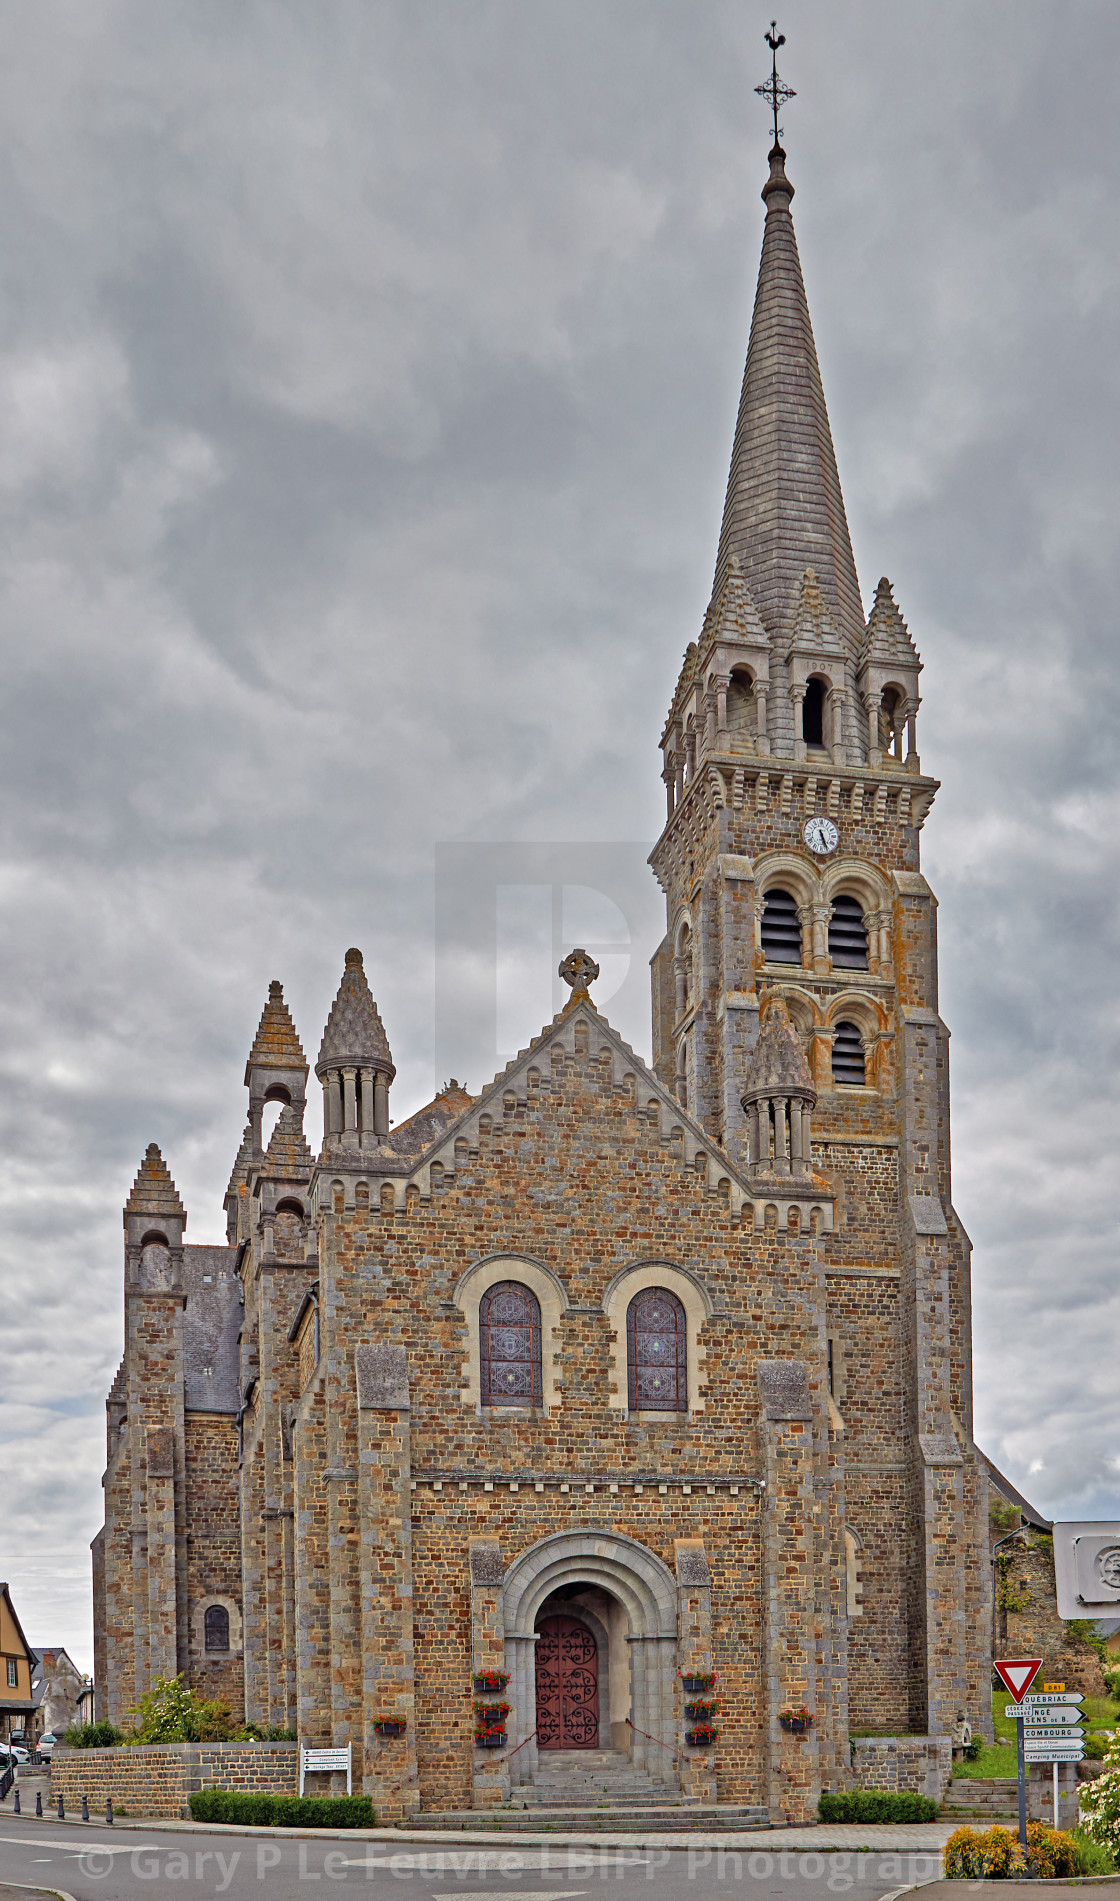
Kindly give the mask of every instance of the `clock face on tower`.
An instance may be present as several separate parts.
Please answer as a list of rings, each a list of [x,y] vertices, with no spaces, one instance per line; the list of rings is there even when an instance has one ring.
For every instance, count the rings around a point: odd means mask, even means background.
[[[839,829],[829,817],[813,816],[806,821],[803,830],[803,837],[806,844],[813,853],[820,856],[827,856],[835,850],[839,842]]]

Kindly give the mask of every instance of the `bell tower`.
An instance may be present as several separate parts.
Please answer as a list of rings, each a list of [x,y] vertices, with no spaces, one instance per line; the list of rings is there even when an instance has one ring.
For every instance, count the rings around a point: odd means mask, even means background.
[[[869,618],[862,604],[795,236],[785,152],[775,136],[763,196],[766,212],[758,281],[710,603],[697,639],[689,643],[661,737],[667,820],[650,860],[667,900],[667,933],[652,962],[654,1066],[665,1084],[753,1181],[797,1194],[797,1182],[825,1176],[838,1194],[836,1230],[822,1237],[830,1355],[840,1396],[846,1368],[882,1361],[900,1381],[909,1459],[897,1533],[904,1560],[906,1722],[944,1735],[964,1708],[982,1722],[987,1706],[983,1482],[972,1442],[969,1242],[951,1206],[947,1031],[938,1014],[935,898],[920,871],[920,832],[938,790],[917,755],[920,660],[886,578],[879,582]],[[864,1339],[860,1302],[881,1283],[891,1302],[886,1330]],[[851,1720],[880,1723],[869,1689],[853,1650]],[[853,1400],[849,1450],[871,1466],[879,1456],[870,1423],[865,1444]],[[861,1480],[848,1473],[849,1516],[859,1519]],[[949,1600],[971,1604],[966,1622],[949,1613]]]

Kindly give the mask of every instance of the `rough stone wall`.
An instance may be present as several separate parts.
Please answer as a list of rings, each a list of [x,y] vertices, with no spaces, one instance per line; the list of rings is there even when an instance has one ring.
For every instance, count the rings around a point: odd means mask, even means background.
[[[227,1414],[191,1413],[185,1414],[185,1530],[187,1561],[186,1590],[189,1634],[186,1667],[190,1685],[206,1698],[221,1697],[239,1721],[245,1705],[240,1617],[231,1618],[231,1649],[229,1653],[206,1652],[200,1612],[207,1601],[220,1597],[241,1605],[241,1561],[238,1516],[238,1437],[235,1417]]]
[[[393,1539],[373,1536],[390,1503],[355,1509],[365,1454],[354,1429],[354,1347],[364,1339],[392,1341],[406,1349],[410,1389],[410,1537],[419,1790],[425,1807],[462,1806],[472,1800],[470,1581],[466,1557],[472,1536],[494,1538],[505,1566],[537,1540],[585,1526],[606,1525],[638,1541],[672,1569],[677,1540],[702,1539],[711,1568],[711,1647],[728,1708],[719,1747],[704,1758],[723,1798],[770,1803],[765,1736],[771,1720],[763,1685],[761,1570],[752,1482],[762,1475],[756,1367],[760,1358],[803,1360],[814,1409],[807,1466],[798,1452],[786,1537],[803,1540],[796,1598],[804,1643],[791,1640],[773,1674],[778,1700],[820,1695],[820,1720],[810,1745],[780,1735],[790,1809],[810,1813],[820,1755],[838,1762],[834,1701],[842,1579],[827,1507],[827,1409],[823,1287],[817,1237],[742,1224],[685,1158],[671,1130],[636,1104],[633,1083],[615,1083],[578,1024],[575,1056],[552,1055],[485,1130],[426,1199],[409,1193],[400,1212],[367,1211],[328,1188],[320,1266],[322,1359],[315,1391],[303,1397],[296,1425],[298,1573],[318,1594],[322,1630],[322,1578],[330,1577],[331,1718],[334,1740],[362,1742],[362,1708],[403,1680],[406,1658],[399,1619],[368,1624],[363,1656],[354,1631],[363,1552],[395,1566]],[[508,1252],[531,1256],[561,1278],[568,1300],[557,1340],[561,1405],[549,1416],[463,1406],[465,1325],[452,1295],[461,1272],[481,1258]],[[640,1259],[679,1261],[700,1271],[715,1309],[705,1326],[703,1415],[626,1418],[607,1404],[622,1346],[609,1330],[600,1302],[614,1273]],[[376,1769],[385,1814],[409,1801],[403,1753],[399,1769]],[[301,1716],[317,1702],[322,1722],[327,1684],[300,1684]],[[679,1776],[683,1725],[677,1720],[667,1775]],[[318,1446],[324,1430],[329,1444],[325,1475]]]
[[[298,1791],[298,1749],[295,1743],[244,1743],[151,1745],[95,1750],[57,1749],[51,1763],[51,1797],[62,1795],[67,1811],[77,1812],[84,1793],[93,1816],[110,1796],[115,1809],[127,1809],[127,1814],[155,1819],[189,1818],[188,1799],[191,1793],[209,1787],[246,1792],[295,1795]]]
[[[952,1743],[950,1737],[912,1737],[868,1738],[852,1739],[852,1769],[857,1788],[923,1794],[941,1804],[952,1780]]]
[[[995,1556],[995,1626],[1001,1654],[1008,1656],[1041,1656],[1044,1660],[1038,1681],[1064,1681],[1068,1689],[1095,1696],[1105,1695],[1106,1688],[1099,1658],[1092,1646],[1073,1633],[1057,1612],[1052,1540],[1044,1535],[1023,1532],[1011,1543],[1001,1546]]]

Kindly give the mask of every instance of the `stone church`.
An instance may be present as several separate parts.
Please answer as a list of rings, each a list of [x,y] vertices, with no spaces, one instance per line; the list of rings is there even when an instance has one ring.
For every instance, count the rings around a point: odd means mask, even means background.
[[[358,951],[350,949],[317,1055],[326,1133],[316,1156],[302,1133],[309,1062],[276,982],[245,1066],[249,1118],[226,1193],[226,1245],[187,1244],[186,1214],[158,1148],[148,1148],[125,1208],[125,1353],[109,1396],[104,1528],[94,1543],[97,1672],[105,1714],[118,1722],[154,1678],[179,1672],[253,1721],[294,1729],[306,1743],[353,1744],[355,1779],[385,1818],[549,1801],[723,1804],[798,1820],[851,1778],[849,1731],[944,1739],[962,1714],[988,1729],[990,1596],[986,1474],[972,1439],[969,1243],[950,1201],[948,1033],[938,1014],[935,898],[920,869],[920,835],[938,789],[917,755],[920,659],[885,578],[863,609],[793,229],[783,150],[771,153],[760,269],[710,606],[684,660],[660,741],[667,819],[650,861],[666,897],[667,933],[653,960],[653,1067],[624,1043],[594,1004],[595,964],[577,949],[564,963],[569,1004],[479,1095],[453,1085],[405,1122],[389,1119],[395,1063]],[[266,1145],[261,1117],[282,1105]]]

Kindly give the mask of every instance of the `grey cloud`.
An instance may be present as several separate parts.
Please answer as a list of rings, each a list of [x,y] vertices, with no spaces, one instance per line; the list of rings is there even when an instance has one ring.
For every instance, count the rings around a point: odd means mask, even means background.
[[[433,852],[438,841],[633,840],[656,836],[663,810],[656,742],[678,661],[707,601],[761,229],[764,26],[731,0],[565,0],[226,6],[212,0],[156,15],[137,0],[26,0],[6,13],[0,329],[0,634],[4,649],[0,816],[1,1371],[7,1575],[50,1625],[35,1631],[89,1661],[86,1542],[98,1524],[101,1402],[120,1346],[120,1208],[146,1141],[164,1146],[199,1241],[220,1237],[220,1198],[242,1127],[241,1068],[270,977],[281,976],[306,1047],[315,1046],[348,942],[362,943],[399,1067],[394,1115],[422,1103],[433,1084]],[[1061,17],[1078,50],[1071,62],[1042,1],[789,2],[786,132],[799,236],[864,596],[887,571],[923,655],[922,761],[944,780],[922,847],[941,904],[942,1002],[953,1036],[955,1197],[975,1243],[978,1431],[986,1450],[1048,1511],[1120,1511],[1116,1214],[1117,568],[1117,140],[1111,95],[1120,24],[1106,0],[1074,0]],[[621,1033],[649,1049],[640,982],[617,997]],[[520,990],[524,1042],[541,987],[528,968]],[[655,933],[643,920],[632,953],[640,970]]]

